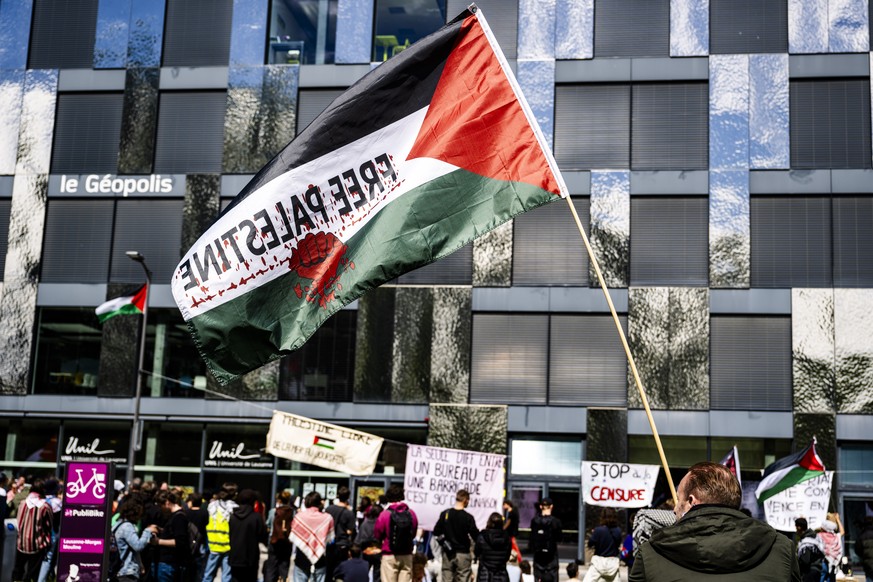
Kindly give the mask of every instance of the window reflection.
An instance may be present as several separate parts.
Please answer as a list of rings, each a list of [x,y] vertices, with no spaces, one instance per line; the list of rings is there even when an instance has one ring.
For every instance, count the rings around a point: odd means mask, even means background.
[[[42,308],[39,313],[37,347],[33,372],[33,393],[38,394],[55,394],[94,395],[98,384],[99,364],[102,333],[93,308]]]
[[[383,61],[401,52],[410,45],[441,28],[446,22],[446,0],[376,0],[374,44],[372,60],[376,62]]]
[[[327,401],[350,401],[352,397],[357,321],[357,312],[352,310],[341,310],[327,320],[301,348],[281,360],[280,385],[279,399],[286,400]]]
[[[143,389],[143,396],[186,397],[202,398],[205,393],[188,385],[205,385],[205,365],[195,346],[188,330],[178,310],[174,309],[149,309],[148,324],[144,368],[153,374],[146,379]]]
[[[510,447],[510,474],[515,475],[533,475],[570,476],[577,477],[581,476],[582,446],[581,441],[565,441],[512,440]]]
[[[269,64],[332,64],[334,60],[336,40],[337,0],[273,0],[270,21],[270,32],[268,56]]]

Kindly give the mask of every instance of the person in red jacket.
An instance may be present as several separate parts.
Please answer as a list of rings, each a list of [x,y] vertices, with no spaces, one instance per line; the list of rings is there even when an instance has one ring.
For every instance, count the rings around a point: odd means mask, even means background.
[[[20,504],[18,510],[18,536],[16,548],[16,557],[11,579],[17,581],[37,581],[41,564],[50,546],[52,531],[52,510],[44,497],[44,483],[42,479],[36,479],[32,484],[29,493]]]

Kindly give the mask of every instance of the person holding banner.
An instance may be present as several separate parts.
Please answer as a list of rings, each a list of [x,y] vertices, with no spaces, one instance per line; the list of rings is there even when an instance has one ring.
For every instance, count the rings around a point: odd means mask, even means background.
[[[654,533],[648,543],[642,544],[627,582],[703,582],[713,580],[721,582],[801,582],[801,576],[791,540],[763,522],[745,515],[739,509],[742,498],[742,491],[736,478],[726,466],[710,462],[702,462],[692,466],[680,482],[677,493],[678,501],[674,511],[679,521]]]
[[[442,569],[442,582],[469,582],[472,570],[471,544],[479,534],[474,517],[464,509],[469,505],[470,494],[466,489],[459,489],[456,494],[456,501],[454,507],[441,512],[433,531],[443,550]]]
[[[490,514],[485,528],[477,537],[475,547],[475,554],[479,561],[479,566],[476,581],[481,582],[509,582],[509,577],[507,566],[512,550],[510,537],[503,527],[503,517],[497,512]]]

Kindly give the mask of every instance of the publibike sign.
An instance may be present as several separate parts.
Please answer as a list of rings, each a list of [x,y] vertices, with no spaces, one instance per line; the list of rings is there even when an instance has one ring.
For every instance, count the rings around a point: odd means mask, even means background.
[[[58,582],[101,582],[106,578],[109,549],[109,522],[112,501],[111,488],[114,464],[105,462],[68,462],[65,471],[65,493],[63,501],[60,534],[58,544]]]

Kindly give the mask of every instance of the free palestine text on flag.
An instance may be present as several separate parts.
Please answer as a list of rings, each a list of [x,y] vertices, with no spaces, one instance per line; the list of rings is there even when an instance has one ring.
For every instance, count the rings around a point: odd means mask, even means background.
[[[146,295],[146,285],[143,285],[136,293],[130,296],[124,296],[113,299],[102,304],[96,308],[95,312],[101,324],[110,318],[117,315],[128,314],[142,314],[144,307]]]
[[[370,289],[445,256],[519,214],[568,194],[548,146],[482,14],[472,7],[449,24],[376,68],[348,89],[257,174],[182,259],[172,279],[172,292],[197,346],[217,380],[223,384],[301,346],[329,316]]]

